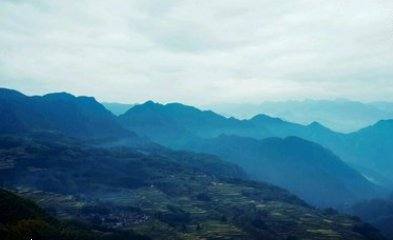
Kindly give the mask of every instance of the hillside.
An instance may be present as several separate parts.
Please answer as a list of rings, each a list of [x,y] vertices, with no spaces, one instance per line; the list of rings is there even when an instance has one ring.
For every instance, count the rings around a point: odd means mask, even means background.
[[[339,152],[344,158],[353,163],[374,171],[389,179],[390,183],[392,183],[391,187],[393,187],[393,141],[392,137],[393,129],[393,120],[382,120],[371,126],[345,136],[346,144],[344,148],[332,142],[331,147]]]
[[[365,221],[372,224],[380,229],[382,234],[383,232],[387,239],[393,239],[393,196],[385,199],[374,199],[360,202],[354,205],[349,209],[347,211],[352,214],[355,214],[360,217]]]
[[[317,123],[313,123],[307,126],[288,122],[261,114],[249,120],[242,121],[231,118],[226,118],[212,112],[199,110],[195,108],[179,104],[168,104],[164,105],[150,102],[133,107],[119,118],[124,127],[144,135],[161,144],[171,147],[215,154],[242,167],[255,179],[262,180],[287,188],[308,201],[319,206],[342,206],[361,199],[368,198],[377,194],[376,186],[326,149],[306,141],[291,141],[292,137],[282,141],[272,139],[259,141],[266,137],[276,137],[285,138],[289,136],[296,136],[313,141],[327,143],[333,143],[338,147],[342,141],[342,134],[336,133]],[[291,159],[296,155],[296,165]],[[337,171],[341,174],[338,179],[335,175]],[[232,137],[222,137],[223,134]],[[307,148],[311,151],[302,151]]]
[[[45,213],[46,212],[33,202],[25,199],[6,190],[0,189],[0,235],[3,240],[36,239],[50,240],[53,239],[67,240],[80,239],[91,240],[95,239],[102,240],[120,240],[124,239],[133,240],[147,240],[150,238],[136,234],[131,231],[122,231],[107,229],[96,229],[92,226],[85,226],[79,223],[69,221],[65,222],[59,221]]]
[[[202,141],[195,141],[188,145],[188,148],[197,151],[215,154],[225,159],[242,167],[255,179],[269,182],[287,189],[291,191],[309,202],[317,206],[329,206],[342,207],[352,203],[360,199],[369,198],[378,194],[375,186],[357,172],[351,168],[329,150],[325,149],[319,145],[296,137],[288,137],[284,139],[276,138],[269,138],[262,140],[257,140],[250,138],[223,135],[219,137]]]
[[[355,132],[345,134],[332,131],[322,125],[315,123],[306,126],[287,122],[278,119],[274,122],[262,121],[258,121],[258,116],[250,120],[258,126],[258,123],[268,130],[272,137],[278,137],[297,136],[320,144],[330,149],[342,159],[360,172],[375,184],[382,186],[389,189],[393,189],[393,167],[392,163],[393,157],[393,142],[391,136],[393,132],[393,120],[382,120],[370,126]]]
[[[87,224],[93,224],[99,227],[121,229],[132,229],[137,233],[147,235],[154,239],[214,239],[218,236],[225,239],[382,239],[377,231],[353,218],[314,209],[286,191],[267,184],[235,179],[243,176],[241,171],[235,166],[221,162],[217,159],[208,155],[196,155],[184,152],[152,152],[140,151],[124,148],[107,149],[93,148],[70,139],[61,139],[46,141],[44,138],[5,136],[0,141],[1,162],[0,175],[1,185],[16,189],[20,194],[39,201],[41,206],[61,218],[79,219]]]

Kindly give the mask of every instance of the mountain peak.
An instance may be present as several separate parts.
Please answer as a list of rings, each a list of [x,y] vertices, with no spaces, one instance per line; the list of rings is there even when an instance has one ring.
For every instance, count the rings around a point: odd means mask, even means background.
[[[314,128],[321,128],[325,129],[325,127],[323,125],[316,121],[311,122],[308,126]]]
[[[160,108],[166,105],[160,104],[162,103],[151,101],[153,100],[149,100],[141,104],[135,105],[135,107],[136,107],[140,106],[138,107],[149,108]]]
[[[75,96],[69,93],[65,92],[59,92],[57,93],[50,93],[43,96],[43,98],[45,98],[53,100],[72,100],[76,98]]]
[[[266,123],[282,123],[284,122],[281,118],[273,117],[270,116],[265,114],[259,114],[255,116],[250,119],[252,121],[256,121]]]
[[[151,100],[149,100],[147,101],[140,105],[159,105],[159,103],[157,103]]]
[[[2,114],[0,121],[0,131],[27,132],[27,133],[41,131],[59,132],[72,137],[87,139],[114,138],[128,136],[129,132],[119,125],[115,117],[92,97],[82,96],[77,97],[71,94],[64,92],[47,94],[43,96],[38,96],[28,97],[16,91],[4,89],[0,89],[0,105],[6,106],[2,108]]]
[[[393,125],[393,119],[384,119],[386,120],[382,120],[378,121],[375,125],[374,123],[374,126],[389,126]]]
[[[12,89],[4,88],[0,88],[0,98],[13,98],[13,99],[17,98],[21,98],[26,97],[25,95],[20,92],[17,91]]]

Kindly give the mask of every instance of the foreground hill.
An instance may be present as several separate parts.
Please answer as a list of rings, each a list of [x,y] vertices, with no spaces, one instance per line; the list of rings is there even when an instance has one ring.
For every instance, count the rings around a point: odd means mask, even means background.
[[[91,240],[95,239],[102,240],[120,240],[124,239],[133,240],[147,240],[150,238],[135,234],[130,231],[116,231],[108,229],[93,229],[92,225],[88,227],[76,222],[63,222],[59,221],[45,213],[45,211],[29,200],[24,199],[6,190],[0,189],[0,235],[3,240],[36,239],[49,240],[53,239],[64,240],[80,239]]]
[[[337,239],[383,239],[377,231],[353,218],[319,210],[312,208],[296,197],[281,189],[267,184],[241,180],[243,174],[236,166],[224,163],[214,157],[207,155],[197,155],[185,152],[136,150],[124,148],[108,149],[95,148],[70,139],[58,137],[47,140],[46,136],[3,136],[0,140],[0,180],[2,185],[15,189],[21,194],[30,198],[39,200],[41,206],[62,218],[79,219],[83,222],[107,229],[132,229],[137,233],[147,235],[154,239]]]

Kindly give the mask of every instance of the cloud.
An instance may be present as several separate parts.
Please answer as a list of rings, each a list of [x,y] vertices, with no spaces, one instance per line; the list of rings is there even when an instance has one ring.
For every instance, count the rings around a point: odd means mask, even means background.
[[[151,99],[165,102],[178,101],[199,105],[220,102],[259,102],[263,100],[346,97],[365,101],[374,100],[393,100],[393,2],[380,0],[324,1],[320,0],[272,1],[251,0],[201,1],[152,1],[128,1],[124,0],[104,1],[87,0],[77,1],[22,0],[0,1],[0,85],[15,88],[30,94],[40,94],[52,91],[67,91],[80,95],[92,95],[105,101],[139,102]]]

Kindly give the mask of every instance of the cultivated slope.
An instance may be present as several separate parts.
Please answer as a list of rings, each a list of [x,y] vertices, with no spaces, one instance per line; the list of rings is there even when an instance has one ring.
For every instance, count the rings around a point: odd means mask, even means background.
[[[311,208],[301,200],[285,191],[267,184],[235,179],[243,176],[238,168],[206,155],[195,155],[183,152],[157,152],[139,151],[123,148],[109,150],[93,148],[68,139],[47,140],[31,137],[7,137],[0,138],[1,166],[0,171],[1,185],[16,189],[22,194],[30,198],[39,200],[41,205],[62,218],[76,218],[88,224],[92,224],[102,228],[131,229],[140,234],[145,234],[155,239],[317,239],[382,239],[377,231],[353,218]]]

